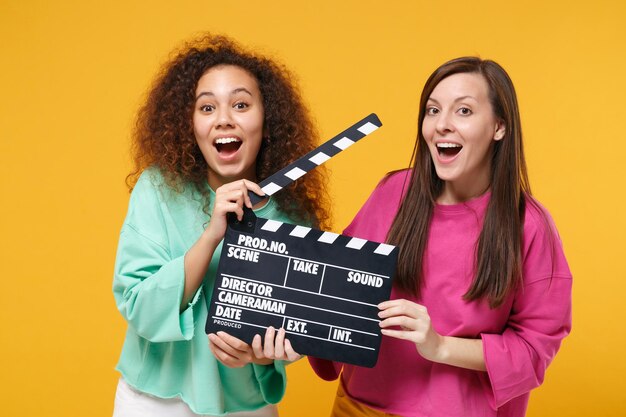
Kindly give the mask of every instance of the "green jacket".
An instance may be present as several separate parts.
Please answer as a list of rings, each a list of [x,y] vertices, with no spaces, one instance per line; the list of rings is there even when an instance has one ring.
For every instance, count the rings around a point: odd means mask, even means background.
[[[221,251],[221,243],[216,250],[203,283],[184,312],[179,309],[184,287],[184,255],[200,236],[209,217],[203,210],[204,203],[192,186],[180,193],[165,185],[159,171],[153,168],[142,174],[131,195],[128,212],[121,231],[116,260],[113,291],[117,307],[129,325],[117,368],[128,384],[141,391],[162,398],[180,397],[195,413],[219,415],[232,412],[253,410],[280,401],[285,392],[286,378],[284,363],[279,361],[269,366],[250,364],[241,368],[227,368],[217,361],[210,351],[204,328],[214,280]],[[276,205],[271,199],[266,205],[255,212],[257,216],[287,222],[291,220],[278,210]],[[206,189],[211,195],[211,214],[215,193],[207,185]]]

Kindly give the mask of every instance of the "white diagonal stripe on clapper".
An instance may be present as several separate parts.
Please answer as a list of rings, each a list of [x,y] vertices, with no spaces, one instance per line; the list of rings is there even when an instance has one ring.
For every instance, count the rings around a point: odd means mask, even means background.
[[[367,240],[362,239],[358,238],[352,238],[346,245],[346,247],[359,250],[364,246],[367,241]]]
[[[289,235],[302,238],[304,237],[310,232],[311,228],[306,227],[297,225],[289,234]]]
[[[324,232],[318,239],[318,241],[331,244],[332,243],[336,240],[339,235],[331,232]]]
[[[320,165],[330,159],[330,156],[329,156],[322,152],[318,152],[318,153],[313,156],[314,157],[309,158],[309,160],[317,165]]]
[[[295,167],[289,171],[284,175],[294,181],[296,180],[307,173],[307,172],[297,167]]]
[[[357,129],[359,131],[365,135],[367,135],[374,131],[378,129],[378,126],[375,125],[370,122],[367,122],[367,123]]]
[[[334,143],[334,145],[342,150],[344,150],[350,146],[355,143],[355,142],[348,138],[346,137],[341,138],[341,139]]]
[[[377,249],[373,252],[375,253],[383,255],[388,255],[392,252],[395,247],[394,246],[382,243],[376,248]]]
[[[262,188],[262,191],[267,195],[272,195],[283,188],[272,182],[271,182]]]
[[[280,228],[283,223],[275,220],[268,219],[265,223],[261,228],[263,230],[269,231],[271,232],[275,232]]]

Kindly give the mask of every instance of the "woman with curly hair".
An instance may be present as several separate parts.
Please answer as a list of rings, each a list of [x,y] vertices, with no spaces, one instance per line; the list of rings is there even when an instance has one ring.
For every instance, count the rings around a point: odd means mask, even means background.
[[[208,35],[186,45],[162,69],[139,112],[133,137],[135,169],[126,179],[132,191],[127,215],[122,227],[116,260],[113,290],[118,309],[129,324],[117,370],[122,374],[116,393],[114,416],[193,416],[198,415],[277,416],[275,405],[284,395],[286,379],[283,361],[298,358],[282,330],[267,329],[264,348],[259,334],[251,346],[223,332],[205,337],[204,328],[228,213],[233,213],[241,220],[244,206],[253,209],[258,216],[283,221],[304,223],[316,227],[327,227],[329,221],[322,172],[312,172],[274,196],[268,197],[253,207],[248,196],[248,191],[264,196],[257,183],[315,147],[317,132],[288,71],[270,59],[247,51],[225,37]]]

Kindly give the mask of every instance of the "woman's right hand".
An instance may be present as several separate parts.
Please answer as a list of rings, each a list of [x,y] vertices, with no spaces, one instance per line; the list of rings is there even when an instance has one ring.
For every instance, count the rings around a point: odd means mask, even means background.
[[[226,230],[227,222],[227,213],[234,213],[240,221],[243,216],[243,209],[244,205],[252,210],[252,205],[247,191],[251,191],[262,197],[264,194],[259,185],[246,179],[242,179],[220,186],[215,192],[215,198],[213,210],[209,223],[204,233],[210,240],[216,244],[223,239]]]

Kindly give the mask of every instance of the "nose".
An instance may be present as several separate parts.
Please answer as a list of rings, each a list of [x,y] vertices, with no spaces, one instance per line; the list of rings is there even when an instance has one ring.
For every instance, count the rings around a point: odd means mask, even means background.
[[[454,130],[450,112],[446,111],[441,111],[438,116],[436,122],[435,127],[438,133],[442,135],[446,133],[451,132]]]
[[[234,127],[234,123],[232,118],[231,109],[228,107],[223,107],[217,110],[216,128],[230,128]]]

